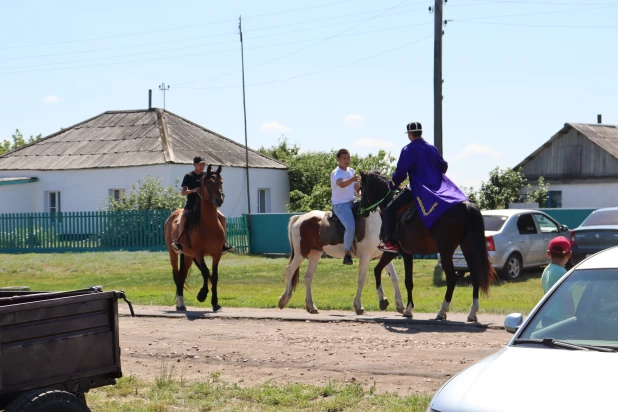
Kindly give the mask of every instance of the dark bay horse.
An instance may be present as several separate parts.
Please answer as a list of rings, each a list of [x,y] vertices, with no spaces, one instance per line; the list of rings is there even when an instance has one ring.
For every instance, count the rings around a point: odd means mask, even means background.
[[[214,312],[222,308],[218,303],[217,289],[218,277],[218,265],[222,255],[222,249],[226,239],[226,234],[223,226],[218,216],[217,208],[221,206],[224,200],[223,183],[221,176],[221,165],[215,172],[211,171],[211,165],[209,165],[201,183],[201,187],[197,193],[200,201],[196,203],[187,220],[188,229],[185,230],[180,241],[183,245],[183,254],[178,256],[170,246],[176,232],[183,209],[175,210],[166,221],[164,230],[165,240],[168,250],[173,271],[173,277],[176,287],[176,311],[186,311],[183,294],[183,290],[189,269],[194,262],[201,272],[204,283],[197,296],[198,302],[205,302],[208,292],[208,282],[210,278],[212,286],[212,294],[211,301]],[[206,256],[212,256],[212,275],[211,275],[204,258]]]
[[[413,254],[422,255],[440,253],[442,267],[446,276],[447,288],[443,304],[436,318],[438,320],[446,320],[456,283],[457,277],[452,260],[454,252],[459,245],[469,266],[473,287],[473,301],[467,321],[478,321],[477,314],[479,307],[479,287],[485,294],[489,291],[491,282],[496,278],[496,273],[490,261],[486,246],[484,223],[480,210],[476,204],[466,201],[449,208],[428,231],[418,214],[408,221],[398,226],[397,235],[405,269],[405,283],[409,301],[403,315],[411,318],[414,306],[412,297],[413,281]],[[383,176],[376,172],[361,173],[361,205],[365,210],[384,209],[395,195],[388,188],[389,177]],[[374,271],[377,284],[381,282],[382,269],[398,255],[394,253],[384,253]]]

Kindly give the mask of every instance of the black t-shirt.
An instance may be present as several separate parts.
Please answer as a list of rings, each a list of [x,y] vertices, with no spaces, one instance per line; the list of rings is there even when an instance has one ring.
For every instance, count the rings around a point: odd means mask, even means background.
[[[186,187],[190,190],[200,187],[202,178],[206,173],[197,174],[193,171],[185,175],[181,184],[181,187]],[[196,193],[192,193],[187,196],[187,204],[191,204],[197,201],[197,197],[198,197]]]

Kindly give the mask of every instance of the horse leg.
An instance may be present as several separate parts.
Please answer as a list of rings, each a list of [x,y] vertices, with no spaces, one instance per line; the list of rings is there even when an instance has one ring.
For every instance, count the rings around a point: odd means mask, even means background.
[[[380,310],[386,310],[389,304],[389,302],[384,293],[381,280],[382,275],[382,271],[386,266],[390,264],[395,255],[391,254],[383,253],[379,261],[374,269],[374,273],[376,284],[376,292],[378,296]]]
[[[186,311],[183,293],[185,284],[189,269],[192,263],[192,258],[185,255],[180,255],[180,267],[176,275],[174,273],[174,279],[176,286],[176,311]]]
[[[218,295],[217,291],[218,283],[218,265],[221,257],[221,253],[212,257],[212,275],[211,279],[212,287],[212,292],[211,301],[213,309],[213,313],[218,311],[222,308],[218,303]]]
[[[201,272],[203,279],[203,285],[199,292],[198,291],[197,300],[200,302],[204,302],[208,294],[208,284],[210,276],[210,273],[203,256],[200,260],[194,258],[194,262]]]
[[[308,264],[305,276],[306,295],[305,302],[305,308],[309,313],[313,314],[317,314],[318,310],[315,306],[313,302],[312,293],[312,282],[314,275],[316,269],[322,254],[322,251],[312,250],[308,256]]]
[[[396,304],[396,308],[399,313],[403,313],[406,307],[404,305],[400,289],[399,281],[397,273],[394,266],[392,262],[386,266],[386,270],[389,274],[393,285],[395,296]]]
[[[402,255],[404,263],[405,279],[405,283],[407,294],[407,306],[403,314],[404,317],[412,318],[413,316],[414,305],[413,300],[413,286],[414,288],[413,279],[413,255],[405,253]]]
[[[472,240],[467,237],[461,245],[462,252],[467,261],[470,272],[473,285],[473,302],[467,320],[470,322],[478,322],[477,314],[480,306],[479,303],[479,283],[477,274],[480,273],[478,269],[483,270],[482,266],[483,262],[474,255],[474,245],[470,244]]]
[[[299,269],[301,264],[305,258],[301,255],[292,253],[291,258],[286,268],[285,279],[286,289],[279,299],[278,307],[282,309],[285,307],[292,297],[292,293],[295,289],[299,279]]]
[[[452,261],[453,251],[448,251],[444,253],[440,252],[441,258],[442,267],[445,273],[446,277],[447,289],[445,295],[445,299],[439,312],[435,320],[447,320],[447,312],[449,311],[452,298],[455,288],[457,279],[457,275]]]
[[[365,314],[365,310],[362,304],[361,298],[362,296],[362,292],[366,282],[366,277],[368,269],[368,265],[370,260],[370,257],[366,255],[359,256],[359,267],[358,286],[356,295],[353,303],[354,309],[357,315],[361,315]]]

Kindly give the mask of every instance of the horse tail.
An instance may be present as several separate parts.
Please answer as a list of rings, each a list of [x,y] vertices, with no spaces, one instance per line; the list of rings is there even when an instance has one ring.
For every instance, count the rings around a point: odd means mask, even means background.
[[[300,217],[300,215],[294,215],[289,219],[288,228],[288,238],[290,246],[291,251],[289,260],[288,265],[291,264],[295,256],[295,250],[292,237],[292,227]],[[292,280],[292,290],[295,291],[297,285],[299,280],[299,276],[300,266],[295,271]]]
[[[468,234],[471,238],[471,242],[475,253],[480,260],[476,274],[479,285],[483,294],[488,294],[492,282],[497,279],[497,275],[488,252],[485,236],[485,230],[483,217],[479,208],[475,203],[468,203],[467,206],[469,218],[469,230]]]

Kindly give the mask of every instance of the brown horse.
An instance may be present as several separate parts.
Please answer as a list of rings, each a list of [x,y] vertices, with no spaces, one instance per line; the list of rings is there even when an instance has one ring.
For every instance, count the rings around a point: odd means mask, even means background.
[[[412,219],[398,226],[397,233],[405,270],[405,283],[408,295],[408,304],[403,316],[411,317],[414,306],[412,298],[413,283],[412,278],[414,254],[426,255],[440,253],[442,267],[446,275],[447,288],[444,301],[436,319],[445,320],[449,309],[457,279],[452,259],[455,250],[459,245],[469,265],[473,288],[473,302],[468,320],[477,322],[479,287],[485,293],[489,292],[490,284],[496,277],[496,273],[490,261],[486,246],[484,221],[478,206],[466,201],[449,208],[428,231],[417,213]],[[361,173],[361,206],[366,210],[386,207],[395,194],[389,190],[388,183],[390,179],[375,172]],[[394,253],[384,253],[374,271],[378,288],[380,286],[382,269],[398,255]]]
[[[201,187],[197,193],[200,201],[196,203],[187,220],[187,227],[179,241],[183,246],[183,254],[178,256],[170,246],[178,227],[183,208],[174,211],[166,221],[164,231],[165,240],[168,250],[173,271],[173,277],[176,287],[176,311],[186,311],[183,294],[183,290],[189,269],[194,261],[201,273],[204,283],[197,296],[198,302],[204,302],[208,294],[208,283],[209,277],[212,285],[212,295],[211,299],[213,311],[217,311],[222,308],[218,303],[217,291],[218,275],[218,265],[222,255],[222,248],[226,239],[226,234],[223,226],[219,218],[217,208],[221,206],[224,200],[223,183],[221,176],[221,165],[215,172],[211,172],[211,165],[209,165],[201,183]],[[205,262],[204,256],[212,256],[212,276]],[[180,260],[180,268],[178,264]]]

